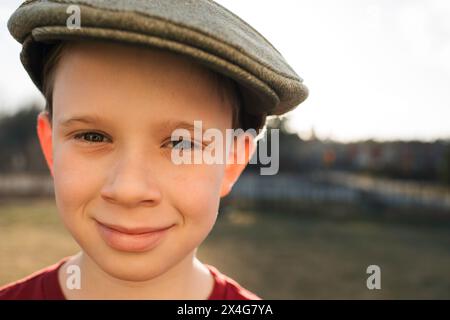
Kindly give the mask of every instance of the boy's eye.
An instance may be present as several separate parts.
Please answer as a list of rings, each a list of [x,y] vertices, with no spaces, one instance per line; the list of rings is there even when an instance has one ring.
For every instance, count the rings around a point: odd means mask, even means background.
[[[106,136],[100,133],[94,132],[84,132],[74,135],[74,139],[80,140],[84,140],[85,142],[92,143],[101,143],[108,139]]]
[[[181,150],[188,150],[201,148],[201,146],[197,143],[193,141],[186,139],[181,138],[179,139],[172,139],[168,144],[170,148]]]

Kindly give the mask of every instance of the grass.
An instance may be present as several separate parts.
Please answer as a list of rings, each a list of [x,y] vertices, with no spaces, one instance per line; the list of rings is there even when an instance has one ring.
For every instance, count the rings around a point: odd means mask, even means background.
[[[426,219],[409,221],[405,218],[393,220],[364,215],[356,216],[326,215],[332,209],[321,205],[320,210],[325,214],[308,214],[308,208],[304,207],[297,213],[269,212],[256,212],[249,210],[232,210],[220,215],[217,223],[207,240],[199,249],[199,257],[203,262],[211,264],[249,289],[266,299],[411,299],[450,298],[450,223],[443,221],[434,222]],[[0,285],[13,281],[79,250],[76,244],[64,229],[57,216],[54,200],[14,200],[0,205]],[[381,290],[368,290],[366,286],[366,267],[372,264],[381,266]],[[311,212],[318,210],[316,205]]]

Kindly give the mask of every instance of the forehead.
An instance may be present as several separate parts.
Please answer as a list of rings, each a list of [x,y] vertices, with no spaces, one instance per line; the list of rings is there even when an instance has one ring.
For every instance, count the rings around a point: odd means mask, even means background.
[[[201,120],[214,124],[227,126],[231,119],[231,106],[223,98],[219,81],[213,72],[185,57],[165,51],[105,42],[75,42],[67,44],[55,73],[55,79],[53,95],[53,113],[55,118],[67,118],[73,116],[93,114],[104,117],[134,120],[171,121],[175,119],[185,121]]]

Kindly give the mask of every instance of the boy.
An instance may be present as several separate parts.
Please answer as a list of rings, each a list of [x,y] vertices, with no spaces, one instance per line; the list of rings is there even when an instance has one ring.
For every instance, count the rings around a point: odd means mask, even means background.
[[[234,136],[231,145],[215,144],[215,151],[223,155],[223,161],[175,164],[173,154],[194,158],[197,151],[203,152],[212,142],[196,135],[198,119],[204,129],[213,129],[225,135],[228,128],[262,129],[267,115],[279,115],[291,110],[307,97],[307,88],[279,54],[263,37],[237,17],[212,1],[133,1],[70,0],[27,1],[13,14],[8,25],[13,36],[23,44],[21,59],[29,75],[46,98],[46,109],[38,117],[38,135],[44,155],[54,180],[56,205],[62,220],[81,248],[81,252],[22,280],[0,289],[0,299],[260,299],[257,295],[247,290],[212,266],[204,264],[196,258],[196,250],[212,229],[217,217],[220,198],[228,194],[255,151],[255,135],[241,134]],[[235,161],[238,154],[244,154],[244,161]]]

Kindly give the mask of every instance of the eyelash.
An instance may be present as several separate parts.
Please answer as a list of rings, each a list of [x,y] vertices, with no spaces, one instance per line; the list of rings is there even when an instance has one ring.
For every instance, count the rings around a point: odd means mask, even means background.
[[[177,140],[169,140],[169,142],[165,144],[175,143],[173,142],[178,142],[177,144],[172,147],[173,148],[177,148],[178,144],[179,146],[181,142],[186,142],[185,147],[183,147],[183,150],[185,150],[186,144],[189,144],[188,149],[203,149],[202,145],[201,144],[191,140],[185,139],[181,137]]]
[[[177,148],[177,146],[184,142],[184,147],[182,146],[179,147],[183,147],[183,150],[188,149],[202,149],[202,145],[199,143],[181,137],[177,140],[170,140],[163,145],[173,144],[172,148]],[[92,141],[84,139],[88,134],[100,136],[106,139],[110,139],[106,137],[107,136],[103,134],[98,132],[90,131],[86,131],[88,132],[83,132],[75,134],[73,137],[76,140],[84,140],[81,142],[89,144],[97,144],[105,142],[103,141]],[[189,144],[189,146],[186,145]],[[173,143],[178,143],[176,144]]]
[[[83,132],[75,134],[73,137],[76,140],[83,140],[84,143],[92,144],[96,144],[104,142],[105,141],[92,141],[84,139],[82,138],[89,134],[93,134],[99,136],[101,136],[107,139],[109,139],[103,134],[98,132],[88,131],[87,132]]]

